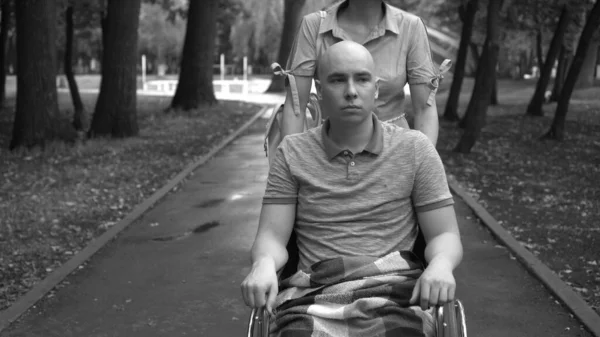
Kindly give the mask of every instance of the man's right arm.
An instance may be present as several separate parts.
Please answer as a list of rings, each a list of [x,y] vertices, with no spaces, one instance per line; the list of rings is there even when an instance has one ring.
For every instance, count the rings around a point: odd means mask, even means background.
[[[286,247],[293,228],[296,216],[296,207],[298,191],[298,184],[291,171],[287,160],[288,139],[284,139],[282,143],[274,154],[274,159],[271,165],[257,232],[256,238],[251,251],[252,265],[251,271],[241,285],[244,300],[248,306],[255,308],[265,307],[271,314],[273,304],[278,291],[277,271],[283,267],[289,258]]]
[[[259,224],[258,232],[251,252],[252,258],[252,266],[251,270],[241,285],[243,297],[246,304],[253,308],[258,308],[265,307],[270,314],[273,315],[273,306],[278,290],[278,284],[277,271],[283,267],[287,261],[288,255],[286,248],[287,243],[291,234],[295,218],[296,204],[263,204]]]
[[[252,260],[253,266],[266,259],[271,260],[276,270],[281,269],[287,261],[288,255],[286,248],[287,243],[291,234],[295,218],[296,204],[264,204],[262,208],[259,222],[259,226],[255,241],[251,251]]]
[[[288,135],[304,132],[304,126],[306,115],[306,109],[310,94],[312,83],[312,77],[304,76],[295,76],[295,79],[297,87],[299,102],[299,108],[300,114],[296,115],[294,111],[292,92],[290,84],[286,86],[286,98],[285,100],[282,118],[281,139]]]

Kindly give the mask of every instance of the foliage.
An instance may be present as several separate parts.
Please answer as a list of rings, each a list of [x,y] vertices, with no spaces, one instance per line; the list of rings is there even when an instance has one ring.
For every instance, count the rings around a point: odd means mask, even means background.
[[[548,46],[560,14],[561,5],[567,3],[577,15],[573,16],[573,20],[565,37],[565,41],[569,49],[574,51],[586,14],[595,0],[521,0],[517,1],[505,0],[501,13],[500,30],[502,34],[500,38],[499,75],[503,77],[515,75],[516,67],[523,63],[523,56],[526,64],[532,64],[535,54],[535,37],[539,30],[542,34],[543,55]],[[436,0],[428,1],[406,0],[390,0],[388,2],[423,18],[427,25],[454,35],[458,38],[461,28],[461,21],[458,14],[458,7],[467,0]],[[480,9],[475,19],[472,42],[481,47],[485,39],[485,26],[487,19],[487,0],[481,0]]]
[[[157,63],[167,63],[171,69],[176,70],[185,30],[185,20],[187,13],[187,0],[145,0],[142,5],[140,13],[139,40],[140,55],[147,54],[150,69],[155,71]],[[57,12],[58,37],[56,42],[59,55],[64,53],[65,34],[64,29],[64,12],[69,4],[73,5],[75,30],[74,43],[74,60],[79,67],[79,71],[88,72],[91,59],[100,60],[103,48],[102,41],[101,21],[105,10],[105,0],[61,0]]]
[[[63,0],[58,2],[57,11],[57,27],[56,48],[61,60],[65,50],[65,13],[67,6],[73,6],[74,34],[73,49],[73,59],[82,67],[88,64],[92,58],[99,59],[102,51],[102,33],[100,27],[100,22],[103,14],[104,4],[102,0]],[[59,68],[62,68],[62,62],[60,62]]]
[[[233,61],[233,45],[231,41],[231,37],[232,27],[238,17],[249,15],[248,9],[244,7],[242,1],[238,0],[219,0],[218,7],[217,28],[217,32],[215,54],[215,62],[219,59],[219,54],[224,54],[227,62]]]
[[[187,19],[188,0],[143,0],[143,3],[154,5],[159,5],[162,9],[168,13],[167,20],[173,23],[179,19]]]
[[[171,20],[169,12],[165,11],[160,4],[142,3],[139,30],[139,53],[148,56],[149,72],[154,72],[156,68],[159,64],[166,64],[171,72],[177,69],[185,34],[185,23],[182,19],[176,20]]]
[[[234,58],[240,59],[244,56],[248,56],[251,63],[255,65],[255,68],[262,68],[265,72],[269,72],[269,67],[271,63],[276,61],[283,27],[283,0],[247,0],[243,2],[244,9],[238,16],[236,23],[232,26],[231,37],[231,42],[233,46],[232,53]],[[325,8],[337,0],[307,0],[301,12],[302,16]]]

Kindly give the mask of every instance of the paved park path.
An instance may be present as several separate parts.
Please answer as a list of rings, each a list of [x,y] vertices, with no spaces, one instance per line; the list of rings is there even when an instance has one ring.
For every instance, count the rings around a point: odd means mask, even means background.
[[[67,278],[67,283],[50,298],[45,299],[0,335],[4,336],[239,336],[244,336],[249,310],[244,306],[238,286],[249,269],[249,251],[256,231],[261,201],[267,176],[267,162],[262,149],[263,120],[259,120],[250,130],[194,173],[176,192],[172,193],[95,256],[80,270]],[[511,336],[589,336],[570,315],[551,297],[550,293],[498,244],[476,220],[464,202],[456,197],[456,207],[465,250],[464,261],[457,271],[458,295],[465,305],[470,336],[502,337]]]

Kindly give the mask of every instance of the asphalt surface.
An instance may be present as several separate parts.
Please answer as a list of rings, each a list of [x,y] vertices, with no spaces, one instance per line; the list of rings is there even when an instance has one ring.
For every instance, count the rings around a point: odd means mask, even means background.
[[[267,175],[267,161],[262,150],[263,119],[246,133],[196,172],[177,191],[172,193],[97,254],[77,272],[69,276],[59,289],[43,300],[0,335],[7,336],[244,336],[249,312],[242,301],[239,285],[249,270],[249,251],[256,231],[261,202]],[[458,296],[465,305],[470,336],[591,336],[550,294],[546,289],[500,246],[478,222],[464,202],[456,197],[456,206],[465,252],[464,260],[456,272]]]

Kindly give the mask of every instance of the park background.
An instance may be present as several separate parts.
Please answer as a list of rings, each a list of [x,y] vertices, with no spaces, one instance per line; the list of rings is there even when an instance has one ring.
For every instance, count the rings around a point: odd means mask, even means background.
[[[302,15],[330,6],[335,1],[319,0],[153,0],[43,0],[2,1],[0,24],[0,252],[0,310],[5,309],[45,277],[124,217],[131,209],[258,112],[257,96],[283,97],[283,81],[270,75],[271,62],[284,64]],[[593,0],[437,0],[431,1],[399,0],[388,3],[421,16],[428,27],[434,61],[452,58],[454,66],[443,80],[437,98],[441,126],[438,147],[447,169],[523,245],[542,260],[596,310],[600,313],[600,217],[598,213],[600,194],[600,56],[600,4]],[[175,84],[168,90],[150,88],[159,81]]]

